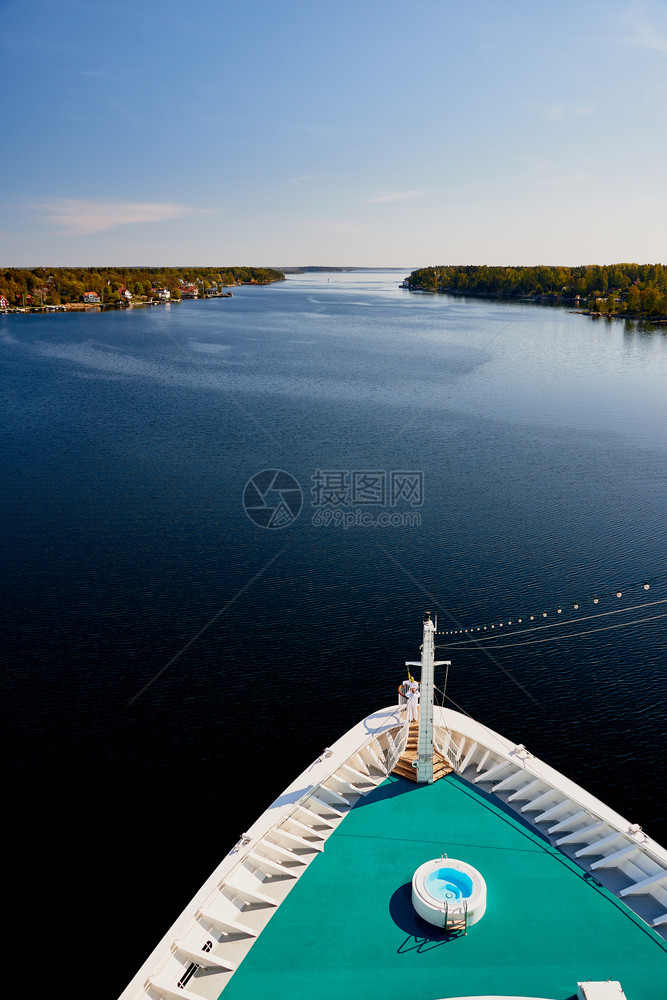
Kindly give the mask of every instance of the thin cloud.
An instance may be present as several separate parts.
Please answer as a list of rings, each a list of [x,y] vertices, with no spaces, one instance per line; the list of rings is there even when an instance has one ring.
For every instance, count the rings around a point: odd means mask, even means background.
[[[119,202],[102,202],[74,199],[60,199],[40,204],[38,214],[42,220],[58,227],[68,235],[81,236],[110,230],[120,226],[165,221],[180,217],[192,210],[186,206],[173,203]]]
[[[311,219],[308,223],[309,226],[318,230],[339,234],[357,234],[365,231],[365,227],[355,222],[344,220],[335,220]]]
[[[372,204],[393,202],[410,199],[421,195],[424,193],[419,190],[408,190],[410,191],[398,192],[385,192],[372,199],[369,199],[367,203]]]
[[[667,23],[663,23],[661,27],[657,28],[654,22],[656,18],[662,16],[664,22],[664,11],[659,12],[644,3],[633,4],[627,16],[627,20],[630,26],[630,34],[625,38],[629,43],[655,51],[667,52]]]
[[[584,173],[581,172],[564,175],[548,177],[539,180],[535,180],[530,183],[535,187],[555,187],[566,186],[583,182],[588,180],[588,175]]]
[[[589,115],[594,113],[597,106],[593,104],[575,105],[558,102],[553,102],[548,104],[532,102],[525,105],[530,109],[535,111],[547,120],[554,121],[564,121],[572,118]]]
[[[634,34],[630,39],[631,42],[641,47],[650,49],[656,51],[667,53],[667,37],[659,34],[649,24],[639,24],[635,26]]]

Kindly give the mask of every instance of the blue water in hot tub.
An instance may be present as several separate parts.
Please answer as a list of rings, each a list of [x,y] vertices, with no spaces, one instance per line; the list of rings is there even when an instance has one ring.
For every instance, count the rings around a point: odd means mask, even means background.
[[[446,902],[471,897],[473,890],[473,883],[471,878],[464,873],[452,868],[445,867],[432,872],[425,877],[424,883],[426,891],[433,899]]]

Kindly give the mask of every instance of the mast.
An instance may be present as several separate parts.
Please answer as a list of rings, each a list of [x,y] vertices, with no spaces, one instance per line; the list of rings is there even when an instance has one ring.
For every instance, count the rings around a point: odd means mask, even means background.
[[[423,640],[421,662],[408,662],[405,666],[421,666],[421,684],[418,739],[418,751],[416,773],[417,783],[433,783],[433,755],[434,750],[433,737],[434,670],[435,666],[445,665],[448,661],[434,661],[434,644],[435,628],[430,616],[430,612],[426,612],[426,616],[423,625]]]

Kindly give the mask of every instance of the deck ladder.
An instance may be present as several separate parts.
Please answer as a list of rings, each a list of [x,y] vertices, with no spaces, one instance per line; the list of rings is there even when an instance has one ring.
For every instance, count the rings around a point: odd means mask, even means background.
[[[463,920],[458,919],[452,923],[455,930],[460,930],[461,921],[463,924],[463,933],[465,937],[467,934],[468,912],[468,904],[467,899],[463,899]],[[444,910],[444,929],[447,934],[449,931],[449,919],[448,910],[449,904],[445,901]]]

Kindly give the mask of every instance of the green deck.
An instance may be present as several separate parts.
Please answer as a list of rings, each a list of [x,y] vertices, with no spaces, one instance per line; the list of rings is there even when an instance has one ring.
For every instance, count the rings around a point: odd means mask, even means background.
[[[667,944],[612,894],[591,882],[580,868],[549,846],[542,838],[461,779],[451,776],[428,786],[417,786],[399,778],[390,778],[358,803],[327,841],[324,852],[315,859],[251,949],[224,992],[224,1000],[288,1000],[327,997],[420,1000],[490,994],[565,999],[575,995],[577,980],[619,980],[629,1000],[656,1000],[667,991]],[[476,867],[487,881],[487,914],[463,936],[446,939],[442,931],[422,923],[413,912],[410,895],[412,874],[420,864],[445,852]]]

